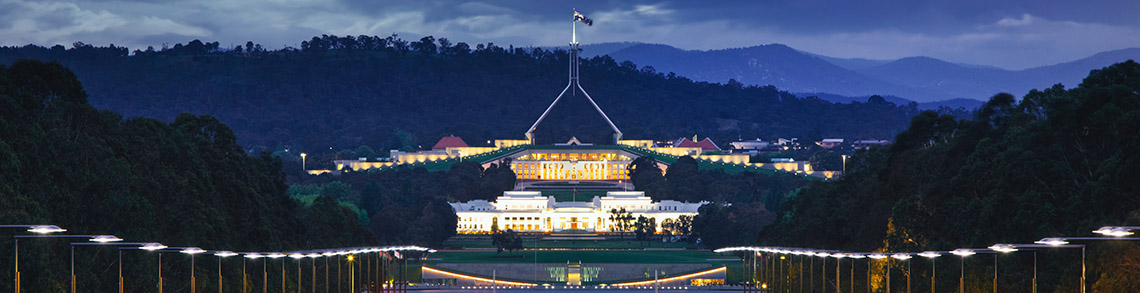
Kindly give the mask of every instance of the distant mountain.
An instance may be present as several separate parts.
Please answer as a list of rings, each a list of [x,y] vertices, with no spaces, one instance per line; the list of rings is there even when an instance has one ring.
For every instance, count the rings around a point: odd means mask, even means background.
[[[773,85],[791,92],[822,93],[848,97],[864,97],[872,95],[895,96],[924,103],[952,101],[944,104],[963,104],[960,99],[985,100],[998,93],[1005,92],[1020,96],[1032,89],[1044,88],[1059,83],[1071,88],[1092,70],[1130,59],[1140,59],[1140,47],[1106,52],[1070,62],[1016,71],[984,65],[954,63],[928,57],[911,57],[894,60],[852,59],[830,57],[797,50],[781,44],[774,44],[741,48],[703,51],[678,49],[667,45],[630,43],[599,44],[599,48],[617,49],[608,55],[619,61],[628,60],[640,66],[651,66],[659,72],[671,72],[699,81],[725,83],[731,79],[747,84],[762,85]]]

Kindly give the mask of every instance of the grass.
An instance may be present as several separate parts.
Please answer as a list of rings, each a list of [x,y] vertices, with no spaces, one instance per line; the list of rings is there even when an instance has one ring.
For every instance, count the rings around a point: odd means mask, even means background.
[[[542,240],[538,241],[538,247],[543,249],[552,248],[596,249],[639,249],[648,248],[652,249],[661,248],[686,248],[691,246],[687,243],[683,242],[667,243],[663,243],[659,241],[653,241],[651,245],[647,247],[644,242],[630,238],[628,239],[615,240],[611,239],[598,241],[586,240],[562,240],[558,241],[550,240]],[[458,239],[447,240],[443,245],[447,247],[478,248],[494,248],[490,240]],[[533,240],[523,239],[523,246],[528,249],[536,246]]]
[[[565,263],[569,261],[581,261],[585,263],[635,263],[658,264],[687,263],[722,263],[725,261],[709,261],[709,259],[725,259],[733,257],[719,255],[710,251],[698,250],[643,251],[603,250],[590,251],[586,250],[557,250],[553,251],[537,251],[537,263]],[[447,263],[535,263],[536,251],[521,251],[497,253],[493,251],[442,251],[432,254],[432,258],[438,258]],[[513,255],[522,257],[496,257]]]

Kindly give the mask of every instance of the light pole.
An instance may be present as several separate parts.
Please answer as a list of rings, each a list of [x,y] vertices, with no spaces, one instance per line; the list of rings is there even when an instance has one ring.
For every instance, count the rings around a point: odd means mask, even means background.
[[[243,261],[243,288],[242,292],[249,292],[247,287],[248,282],[245,264],[245,260],[250,259],[255,260],[264,257],[262,254],[256,253],[245,253]],[[263,279],[265,274],[265,270],[264,259],[263,262]],[[263,289],[264,293],[267,289]]]
[[[127,245],[136,246],[146,244],[144,243],[127,243],[121,242],[123,239],[110,235],[99,235],[89,240],[89,242],[71,243],[72,255],[71,253],[72,270],[72,274],[74,277],[74,246],[92,246],[115,245],[120,246]],[[118,274],[119,293],[123,292],[122,265],[122,255],[121,248],[119,252]],[[73,287],[77,287],[77,278],[73,278]]]
[[[22,238],[90,238],[89,241],[96,242],[105,242],[122,241],[118,238],[110,235],[57,235],[18,235],[14,236],[15,242]],[[42,234],[44,233],[61,232],[66,230],[53,226],[38,226],[27,230],[29,231]],[[71,272],[70,276],[71,292],[75,293],[76,278],[74,272],[74,246],[71,246]],[[18,248],[16,258],[18,259]],[[18,272],[18,267],[16,267],[16,271]],[[46,231],[44,232],[36,232],[38,231]],[[18,266],[18,260],[16,262]],[[19,281],[17,277],[17,283]]]
[[[218,275],[219,293],[223,293],[222,287],[223,287],[222,264],[222,258],[226,258],[226,257],[238,255],[237,253],[230,251],[218,251],[213,254],[218,257]],[[243,275],[244,273],[244,264],[243,266]]]
[[[303,171],[307,170],[305,166],[305,165],[307,154],[302,152],[300,155],[302,159],[303,167]]]
[[[28,228],[28,232],[39,234],[47,234],[52,233],[65,232],[66,230],[54,225],[0,225],[0,228]],[[19,293],[21,289],[20,285],[19,258],[19,251],[18,238],[14,238],[14,292]]]
[[[836,281],[836,293],[840,293],[841,291],[841,287],[840,268],[842,258],[846,257],[846,255],[842,253],[835,253],[830,256],[837,258],[836,259],[836,265],[835,263],[836,269],[835,279]]]
[[[316,268],[315,266],[316,262],[316,258],[323,256],[320,254],[315,253],[311,253],[305,256],[311,259],[311,291],[312,293],[316,293]]]
[[[350,292],[356,292],[355,289],[355,281],[354,268],[353,263],[354,257],[351,253],[347,256],[347,260],[349,264],[350,270]]]
[[[907,289],[907,293],[910,293],[911,268],[911,264],[909,260],[913,257],[906,253],[898,253],[893,255],[892,254],[892,258],[897,259],[902,261],[906,261],[907,265]]]
[[[190,255],[191,261],[191,276],[190,280],[191,284],[191,292],[196,293],[196,286],[195,265],[195,261],[194,255],[198,254],[206,252],[206,251],[200,248],[196,247],[190,247],[183,249],[179,252]]]
[[[961,257],[960,272],[960,276],[959,293],[964,293],[964,262],[966,257],[971,256],[977,253],[972,249],[956,249],[949,252],[960,257]]]
[[[281,287],[282,293],[286,292],[285,291],[285,286],[286,282],[285,277],[285,265],[284,267],[285,262],[282,258],[281,265],[281,280],[282,284]],[[266,255],[268,258],[275,259],[281,258],[286,256],[285,254],[281,253],[276,253],[277,252]]]
[[[931,292],[933,293],[935,292],[936,276],[936,264],[935,260],[942,255],[940,252],[932,251],[925,251],[916,255],[926,258],[930,260],[931,264]]]
[[[889,259],[888,255],[882,254],[872,254],[867,256],[872,259],[879,260],[888,259],[887,269],[884,271],[886,278],[885,277],[886,283],[886,289],[888,293],[889,293],[890,285]],[[868,269],[869,287],[870,285],[870,273],[871,275],[870,260],[868,264],[869,265]]]
[[[848,252],[847,257],[852,259],[851,263],[850,280],[850,291],[848,292],[854,293],[854,287],[855,265],[856,261],[854,260],[865,258],[866,256],[861,254],[853,253],[849,253]]]
[[[161,262],[161,250],[169,247],[158,243],[148,243],[136,248],[139,249],[154,252],[156,252],[157,256],[157,269],[158,267],[157,282],[158,292],[163,293],[162,269]]]

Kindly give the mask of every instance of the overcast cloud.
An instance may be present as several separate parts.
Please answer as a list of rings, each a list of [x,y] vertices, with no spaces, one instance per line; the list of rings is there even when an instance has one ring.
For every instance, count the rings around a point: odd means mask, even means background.
[[[224,46],[242,44],[250,40],[270,48],[298,47],[300,42],[321,34],[386,36],[396,32],[411,40],[427,34],[473,44],[491,42],[504,46],[549,46],[567,44],[572,8],[596,20],[593,27],[579,29],[580,43],[635,41],[666,44],[685,49],[717,49],[779,43],[810,52],[837,57],[885,59],[913,56],[929,56],[951,61],[1019,69],[1074,60],[1104,51],[1140,46],[1140,0],[1084,1],[1046,0],[997,1],[993,0],[763,0],[741,1],[583,1],[572,5],[553,1],[341,0],[324,1],[306,0],[103,1],[54,1],[0,0],[0,45],[66,45],[79,41],[99,45],[113,44],[136,49],[181,43],[194,39],[221,42]]]

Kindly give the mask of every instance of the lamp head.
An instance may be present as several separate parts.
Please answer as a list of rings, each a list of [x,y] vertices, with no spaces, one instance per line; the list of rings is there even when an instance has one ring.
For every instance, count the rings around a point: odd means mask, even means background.
[[[68,230],[66,230],[54,225],[37,225],[29,227],[28,231],[39,234],[46,234],[51,233],[64,232]]]
[[[1070,243],[1062,238],[1044,238],[1038,241],[1035,241],[1036,244],[1041,244],[1053,246],[1058,246],[1067,244]]]
[[[949,252],[952,254],[957,255],[961,257],[965,257],[970,256],[976,254],[975,250],[969,249],[956,249]]]
[[[271,253],[266,256],[273,259],[284,257],[286,256],[285,254],[274,252],[276,253]]]
[[[305,257],[305,255],[298,253],[292,253],[294,254],[290,254],[289,257],[295,259],[300,259]]]
[[[169,247],[158,243],[146,243],[139,247],[139,249],[150,251],[153,251],[163,249]]]
[[[1014,252],[1019,250],[1016,246],[1009,244],[996,244],[989,247],[988,248],[995,251],[1005,253]]]
[[[197,247],[189,247],[180,251],[181,253],[195,255],[193,254],[198,254],[206,252],[207,251]]]
[[[872,254],[867,256],[870,258],[879,260],[887,258],[887,256],[883,254]]]
[[[124,240],[122,239],[117,237],[112,235],[98,235],[93,237],[88,241],[101,243],[116,242]]]
[[[222,257],[226,257],[238,255],[237,253],[230,251],[221,251],[214,253],[215,256]]]
[[[912,258],[912,256],[908,254],[904,253],[898,253],[891,256],[893,258],[901,260],[907,260],[911,258]]]
[[[941,254],[940,252],[932,251],[926,251],[924,252],[916,254],[918,255],[927,258],[936,258],[941,256]]]
[[[1117,237],[1121,237],[1128,236],[1134,234],[1130,229],[1123,227],[1109,226],[1105,226],[1093,231],[1093,233],[1101,234],[1106,236]]]
[[[261,255],[263,254],[255,253],[248,253],[243,256],[246,258],[253,259],[257,259],[265,256]]]

